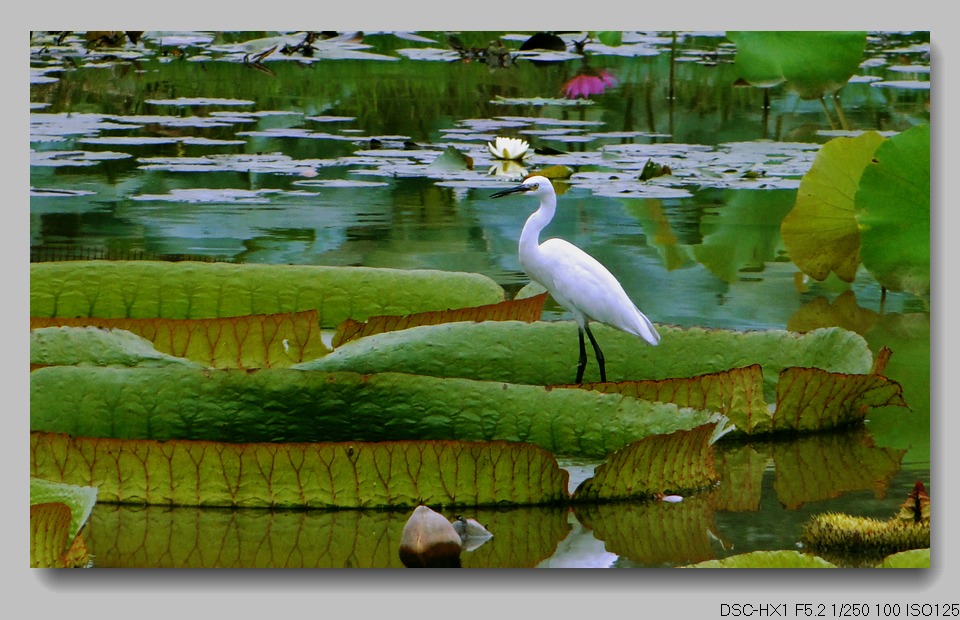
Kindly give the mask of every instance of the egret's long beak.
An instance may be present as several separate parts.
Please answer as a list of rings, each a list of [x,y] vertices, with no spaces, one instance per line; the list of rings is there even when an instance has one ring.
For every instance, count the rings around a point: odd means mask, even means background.
[[[524,192],[529,191],[534,188],[524,185],[518,185],[518,186],[500,191],[495,193],[490,196],[490,198],[497,198],[511,194],[520,192]]]

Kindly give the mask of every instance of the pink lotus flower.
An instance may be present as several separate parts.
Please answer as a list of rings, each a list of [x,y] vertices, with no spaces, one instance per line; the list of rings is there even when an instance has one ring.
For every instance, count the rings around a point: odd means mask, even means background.
[[[606,71],[603,70],[597,73],[581,73],[570,80],[564,85],[565,97],[570,99],[583,98],[588,98],[593,95],[601,94],[611,87],[615,86],[617,82],[616,78]]]

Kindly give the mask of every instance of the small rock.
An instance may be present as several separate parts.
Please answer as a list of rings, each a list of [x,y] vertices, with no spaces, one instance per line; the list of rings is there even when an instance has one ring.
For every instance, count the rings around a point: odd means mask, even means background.
[[[421,505],[416,508],[404,527],[402,533],[399,554],[401,560],[406,567],[413,568],[438,567],[460,567],[460,553],[462,546],[461,536],[450,522],[440,514],[425,506]]]

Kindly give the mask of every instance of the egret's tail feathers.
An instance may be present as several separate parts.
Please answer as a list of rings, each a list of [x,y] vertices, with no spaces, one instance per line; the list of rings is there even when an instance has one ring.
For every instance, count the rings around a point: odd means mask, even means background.
[[[645,340],[648,344],[655,346],[660,342],[660,335],[653,324],[643,313],[638,310],[637,312],[638,318],[634,327],[634,333]]]

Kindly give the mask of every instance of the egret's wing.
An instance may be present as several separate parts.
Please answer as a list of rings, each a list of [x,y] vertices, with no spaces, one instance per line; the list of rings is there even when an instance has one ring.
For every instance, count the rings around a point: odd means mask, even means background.
[[[659,343],[659,335],[652,324],[630,299],[617,279],[598,261],[576,246],[562,239],[549,239],[540,245],[541,255],[536,276],[530,275],[550,290],[559,303],[575,312],[579,311],[592,320],[598,321],[639,336],[652,344]]]

